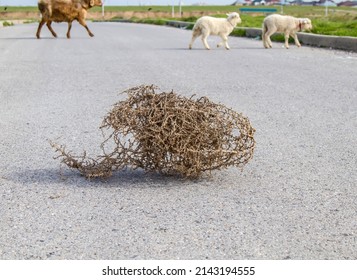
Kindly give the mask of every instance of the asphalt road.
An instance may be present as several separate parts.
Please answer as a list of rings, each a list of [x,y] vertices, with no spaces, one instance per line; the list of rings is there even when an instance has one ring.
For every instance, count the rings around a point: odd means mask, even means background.
[[[204,50],[200,40],[196,41],[192,50],[188,50],[191,32],[174,28],[124,23],[88,23],[95,37],[91,39],[80,25],[74,23],[71,41],[65,38],[66,24],[53,24],[60,38],[54,40],[44,26],[41,40],[35,39],[36,23],[0,28],[0,259],[357,259],[357,82],[357,54],[308,47],[284,49],[276,42],[271,50],[263,49],[261,41],[243,38],[229,38],[230,51],[214,48],[218,38],[210,37],[211,52]],[[242,171],[234,168],[214,172],[212,177],[192,181],[129,170],[116,174],[106,181],[89,181],[61,165],[47,139],[55,140],[79,155],[86,149],[92,156],[100,153],[99,146],[103,139],[99,127],[103,118],[114,103],[126,97],[119,92],[142,84],[155,84],[165,91],[173,90],[184,96],[206,96],[248,116],[256,130],[255,138],[257,142],[254,158]]]

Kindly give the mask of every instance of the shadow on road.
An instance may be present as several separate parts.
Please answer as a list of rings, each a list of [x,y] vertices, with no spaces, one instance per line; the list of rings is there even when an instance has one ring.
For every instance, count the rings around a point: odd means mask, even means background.
[[[73,40],[80,39],[80,40],[84,39],[88,39],[88,38],[84,37],[80,37],[68,39],[67,37],[56,37],[58,38],[52,37],[42,37],[39,39],[35,38],[37,37],[35,36],[31,37],[5,37],[1,38],[0,36],[0,40],[39,40],[37,41],[46,40]],[[92,40],[94,39],[90,38],[89,39],[93,39]]]
[[[7,37],[1,38],[0,36],[0,40],[36,40],[34,39],[38,40],[37,39],[34,35],[34,37]],[[49,37],[48,39],[50,39]]]
[[[110,178],[102,179],[92,179],[90,180],[85,178],[78,173],[64,168],[59,168],[57,169],[38,169],[34,170],[28,169],[11,173],[1,177],[2,180],[24,185],[26,186],[34,184],[41,185],[51,185],[55,184],[68,185],[79,187],[88,187],[92,186],[101,187],[121,187],[126,186],[143,188],[141,187],[161,187],[170,185],[171,186],[179,184],[207,182],[210,181],[209,176],[194,180],[190,180],[177,176],[167,176],[156,173],[148,173],[142,170],[127,170],[114,172]]]

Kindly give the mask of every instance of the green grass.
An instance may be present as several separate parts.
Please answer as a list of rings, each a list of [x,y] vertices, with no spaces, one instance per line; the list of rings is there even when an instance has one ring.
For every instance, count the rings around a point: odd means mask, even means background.
[[[344,20],[343,18],[339,17],[338,18],[334,17],[329,17],[328,19],[324,18],[317,19],[313,20],[313,28],[312,32],[318,34],[332,35],[339,36],[350,36],[357,37],[357,19],[348,19]]]
[[[139,23],[149,24],[160,25],[166,25],[167,20],[163,19],[133,19],[134,22]]]
[[[1,24],[3,24],[3,27],[13,26],[14,24],[11,22],[5,21]]]

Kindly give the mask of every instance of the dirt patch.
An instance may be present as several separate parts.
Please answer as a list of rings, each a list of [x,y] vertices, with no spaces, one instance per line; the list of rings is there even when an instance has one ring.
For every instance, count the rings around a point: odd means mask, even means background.
[[[41,17],[39,12],[0,12],[0,20],[31,20],[38,19],[38,21]]]
[[[105,12],[104,18],[101,12],[88,12],[87,19],[92,20],[106,19],[106,20],[114,18],[121,18],[126,19],[137,18],[141,19],[148,18],[171,18],[172,14],[169,12],[142,12],[127,11],[123,12]],[[35,19],[40,20],[41,16],[39,12],[0,12],[0,20],[9,20],[20,19],[33,20]],[[211,14],[215,14],[218,12],[185,12],[182,17],[198,17]],[[178,16],[177,12],[175,16]]]

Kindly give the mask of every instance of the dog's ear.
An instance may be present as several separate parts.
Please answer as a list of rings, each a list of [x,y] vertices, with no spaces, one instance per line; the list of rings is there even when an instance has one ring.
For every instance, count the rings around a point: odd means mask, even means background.
[[[93,7],[95,3],[94,4],[94,0],[90,0],[90,4],[89,2],[90,7]]]

